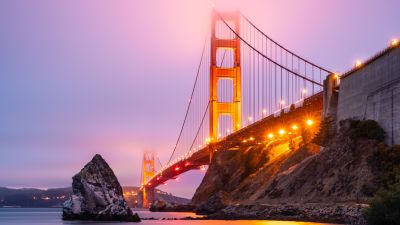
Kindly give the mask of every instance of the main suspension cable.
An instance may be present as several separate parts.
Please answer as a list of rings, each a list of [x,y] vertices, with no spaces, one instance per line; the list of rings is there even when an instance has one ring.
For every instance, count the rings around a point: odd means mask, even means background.
[[[306,77],[295,72],[289,69],[284,67],[261,52],[257,49],[255,48],[245,40],[229,25],[219,13],[217,13],[217,14],[225,25],[242,41],[254,51],[256,52],[273,63],[277,66],[284,70],[285,70],[312,83],[314,84],[322,87],[323,85]]]
[[[192,101],[196,87],[198,79],[200,73],[200,69],[203,61],[205,49],[206,48],[207,36],[203,46],[200,62],[198,67],[196,76],[194,84],[192,90],[188,106],[186,110],[184,119],[180,130],[179,135],[173,150],[167,163],[167,166],[171,161],[173,156],[176,150],[180,140],[183,133],[184,128],[187,120]]]

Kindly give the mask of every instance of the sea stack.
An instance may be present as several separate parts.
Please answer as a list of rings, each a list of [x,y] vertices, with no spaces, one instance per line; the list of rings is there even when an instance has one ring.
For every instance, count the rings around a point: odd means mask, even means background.
[[[128,206],[123,196],[123,191],[119,182],[114,173],[105,160],[97,153],[90,162],[85,165],[83,169],[72,178],[73,182],[72,183],[73,195],[64,203],[63,210],[63,220],[91,220],[114,221],[127,221],[140,222],[140,218],[136,213],[134,214]]]

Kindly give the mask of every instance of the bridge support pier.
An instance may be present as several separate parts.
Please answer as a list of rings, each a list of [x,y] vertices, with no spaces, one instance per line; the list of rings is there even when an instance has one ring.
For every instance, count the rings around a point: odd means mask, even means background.
[[[138,194],[138,206],[144,208],[149,208],[154,201],[154,187],[149,181],[155,174],[155,157],[154,153],[150,152],[144,152],[142,166],[142,172],[141,185],[140,190]]]
[[[154,203],[155,199],[155,189],[153,188],[143,188],[143,189],[139,191],[138,196],[138,206],[142,208],[150,208],[153,203]]]
[[[215,144],[211,143],[210,143],[208,147],[209,149],[209,157],[210,155],[209,160],[210,165],[211,163],[216,149]]]
[[[323,111],[322,115],[324,119],[328,117],[336,121],[337,114],[338,98],[338,92],[337,87],[338,83],[338,78],[336,74],[329,74],[326,78],[323,83]]]

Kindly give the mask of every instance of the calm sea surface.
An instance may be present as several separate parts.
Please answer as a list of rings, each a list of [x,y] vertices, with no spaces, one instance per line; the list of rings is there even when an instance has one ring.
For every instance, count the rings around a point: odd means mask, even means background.
[[[85,225],[89,224],[124,225],[128,224],[131,225],[136,223],[116,222],[110,222],[66,221],[61,221],[61,209],[41,209],[19,208],[0,208],[0,225],[7,225],[61,225],[76,224]],[[331,224],[300,222],[276,221],[246,221],[244,220],[236,221],[198,220],[144,220],[138,224],[145,225],[153,225],[151,224],[160,225],[333,225]],[[195,214],[191,213],[155,213],[147,211],[138,211],[138,214],[143,218],[148,218],[152,217],[157,218],[181,218],[189,216],[195,217]]]

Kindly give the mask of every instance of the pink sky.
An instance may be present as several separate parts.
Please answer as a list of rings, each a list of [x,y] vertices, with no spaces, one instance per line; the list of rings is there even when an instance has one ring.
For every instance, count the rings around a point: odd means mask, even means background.
[[[400,1],[343,0],[331,1],[308,0],[286,1],[210,1],[164,0],[134,1],[25,1],[0,1],[0,172],[0,186],[21,187],[57,187],[70,185],[72,176],[96,153],[102,154],[114,170],[123,185],[139,185],[142,152],[147,149],[158,152],[162,161],[166,161],[176,139],[192,85],[209,23],[212,5],[221,10],[239,10],[251,19],[259,28],[291,50],[333,71],[342,72],[350,68],[356,58],[364,59],[386,47],[391,39],[400,36]],[[190,197],[201,180],[202,172],[194,171],[182,176],[178,184],[172,181],[163,189],[178,195]]]

